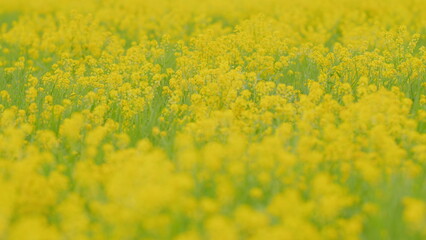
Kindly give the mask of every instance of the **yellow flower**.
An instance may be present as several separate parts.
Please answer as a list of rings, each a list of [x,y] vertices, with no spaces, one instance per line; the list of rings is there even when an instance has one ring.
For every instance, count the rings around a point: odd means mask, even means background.
[[[409,197],[407,197],[403,199],[404,210],[403,215],[405,221],[408,225],[409,227],[414,229],[418,231],[422,231],[424,234],[426,233],[424,227],[426,223],[426,203],[423,201],[415,198]]]
[[[78,113],[74,113],[71,117],[72,118],[65,119],[63,123],[60,127],[60,132],[61,136],[68,140],[72,142],[78,141],[80,139],[81,135],[80,133],[84,125],[84,119],[82,114]]]

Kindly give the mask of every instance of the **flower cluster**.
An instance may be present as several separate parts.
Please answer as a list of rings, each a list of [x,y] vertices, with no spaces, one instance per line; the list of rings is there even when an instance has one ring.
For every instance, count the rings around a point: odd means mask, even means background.
[[[178,240],[205,239],[426,239],[426,29],[426,6],[423,0],[233,0],[169,0],[56,0],[0,0],[0,239],[22,240],[29,239],[174,239]]]

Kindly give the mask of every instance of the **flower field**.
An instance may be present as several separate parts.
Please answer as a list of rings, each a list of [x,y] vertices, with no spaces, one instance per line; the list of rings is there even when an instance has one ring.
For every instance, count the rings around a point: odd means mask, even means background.
[[[214,240],[415,239],[426,239],[426,2],[421,0],[110,0],[0,0],[0,240],[48,240],[135,239]]]

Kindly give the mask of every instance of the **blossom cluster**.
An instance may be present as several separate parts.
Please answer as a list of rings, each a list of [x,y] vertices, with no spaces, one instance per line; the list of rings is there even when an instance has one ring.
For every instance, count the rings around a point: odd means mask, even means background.
[[[22,240],[91,239],[172,239],[180,240],[213,239],[290,239],[425,239],[426,235],[426,7],[423,0],[207,0],[203,1],[187,0],[0,0],[0,239]]]

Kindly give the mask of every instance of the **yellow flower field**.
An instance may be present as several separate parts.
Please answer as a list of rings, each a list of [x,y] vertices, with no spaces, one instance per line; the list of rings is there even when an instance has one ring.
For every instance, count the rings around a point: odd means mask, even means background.
[[[382,239],[426,239],[426,0],[62,0],[0,0],[0,240],[169,239],[247,240]]]

